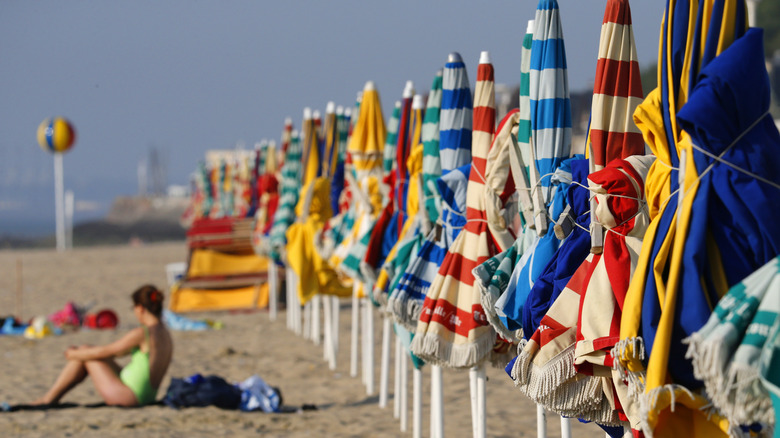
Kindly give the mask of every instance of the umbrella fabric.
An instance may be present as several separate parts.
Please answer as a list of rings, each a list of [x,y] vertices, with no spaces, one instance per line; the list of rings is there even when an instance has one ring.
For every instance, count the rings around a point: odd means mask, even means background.
[[[644,182],[648,171],[655,157],[648,155],[613,160],[603,169],[588,176],[589,187],[596,200],[596,218],[607,230],[603,245],[603,252],[590,275],[580,302],[574,357],[574,365],[577,372],[589,375],[608,376],[612,374],[613,358],[610,351],[619,339],[621,312],[631,276],[636,267],[642,243],[642,238],[649,222],[644,202]],[[618,409],[622,419],[630,419],[633,430],[638,428],[638,407],[627,394],[628,389],[619,373],[614,373],[612,388],[618,398],[618,403],[613,405],[613,409]]]
[[[265,162],[265,169],[258,178],[256,190],[259,194],[252,236],[253,248],[258,255],[269,255],[270,247],[268,240],[268,236],[273,225],[273,220],[279,201],[279,182],[277,178],[277,172],[276,147],[272,142],[267,148],[267,156]]]
[[[528,225],[533,223],[533,203],[531,199],[531,190],[529,168],[531,155],[530,148],[531,125],[530,114],[530,68],[534,21],[530,19],[523,41],[521,53],[521,66],[519,108],[517,141],[510,150],[510,163],[519,199],[519,208],[522,213],[521,220],[523,228],[514,245],[508,250],[498,254],[474,269],[475,284],[480,293],[482,305],[489,322],[497,333],[507,340],[514,340],[516,335],[515,330],[509,330],[501,319],[505,315],[496,308],[496,303],[510,286],[511,275],[515,267],[520,261],[528,245],[530,236]]]
[[[698,83],[685,107],[678,112],[679,125],[691,135],[680,143],[692,155],[698,175],[694,198],[687,193],[682,203],[691,218],[682,257],[685,269],[680,276],[680,290],[687,294],[692,291],[707,296],[709,291],[717,288],[718,279],[733,285],[780,252],[780,229],[774,224],[775,218],[771,212],[780,203],[780,186],[775,182],[780,171],[780,135],[768,113],[770,96],[768,77],[763,65],[762,34],[761,29],[752,29],[701,70]],[[714,244],[723,258],[723,264],[714,264],[707,256]],[[740,423],[745,419],[735,414],[734,418]],[[749,408],[744,403],[738,409]],[[701,111],[709,111],[703,118]],[[780,300],[771,300],[775,306]],[[652,370],[648,366],[648,379]],[[739,412],[732,409],[725,412]]]
[[[774,438],[779,438],[780,434],[780,430],[777,426],[780,422],[780,318],[777,318],[769,333],[760,361],[759,370],[759,376],[764,387],[769,394],[773,404],[775,431]]]
[[[611,392],[607,393],[603,388],[610,385],[610,379],[605,377],[591,376],[576,373],[573,364],[579,304],[593,268],[602,256],[594,254],[589,254],[544,317],[536,330],[525,344],[521,343],[518,357],[513,360],[507,368],[518,389],[533,401],[558,414],[569,417],[574,417],[607,425],[617,425],[619,421],[617,414],[613,413],[611,399]]]
[[[514,182],[510,174],[508,159],[513,140],[517,133],[518,111],[512,111],[502,121],[494,142],[495,100],[492,63],[483,58],[478,68],[478,78],[475,92],[474,125],[472,155],[473,159],[468,186],[466,215],[468,220],[463,231],[452,244],[426,297],[412,346],[413,352],[424,359],[458,368],[478,365],[493,351],[496,335],[488,323],[480,302],[480,294],[474,287],[473,269],[487,259],[511,246],[516,238],[508,227],[517,211]]]
[[[397,253],[390,264],[385,263],[389,277],[389,287],[388,308],[391,312],[397,305],[399,291],[397,287],[403,275],[417,255],[427,235],[438,218],[439,201],[437,202],[435,179],[441,175],[441,166],[438,153],[439,147],[439,122],[441,101],[442,79],[442,72],[438,71],[433,81],[426,106],[420,137],[422,143],[420,147],[421,159],[416,157],[417,145],[413,150],[407,163],[410,175],[410,188],[409,201],[407,205],[407,213],[413,222],[407,224],[410,228],[403,232],[403,238],[397,245]],[[414,193],[418,193],[421,199],[415,200]],[[422,167],[417,171],[418,160]]]
[[[720,259],[722,253],[708,228],[693,229],[693,201],[709,198],[705,175],[701,174],[691,149],[689,133],[682,129],[677,114],[689,101],[703,70],[746,31],[745,2],[736,1],[708,1],[703,4],[669,1],[662,29],[659,63],[659,87],[637,108],[635,119],[650,146],[659,158],[648,175],[647,196],[652,221],[645,236],[638,266],[625,301],[621,323],[621,341],[616,347],[620,360],[619,367],[628,371],[633,393],[646,392],[642,397],[643,415],[647,420],[644,428],[662,434],[683,429],[695,429],[699,435],[725,433],[728,425],[717,416],[706,416],[699,408],[710,403],[695,391],[703,385],[694,376],[690,361],[681,359],[686,351],[681,340],[705,324],[714,304],[738,278],[729,278]],[[701,275],[695,286],[688,289],[692,275]],[[724,102],[719,102],[705,110],[711,112],[723,107]],[[693,254],[696,260],[690,267],[687,261]],[[645,375],[642,358],[648,356]],[[733,263],[735,268],[743,268],[745,263]],[[681,318],[679,309],[685,307],[685,316]],[[738,255],[751,261],[752,255]],[[705,188],[702,198],[697,193]],[[700,263],[708,265],[702,271]]]
[[[628,0],[609,0],[606,5],[601,32],[595,82],[586,150],[589,155],[591,173],[603,169],[606,164],[615,159],[644,154],[645,147],[641,132],[633,121],[633,113],[643,98],[640,71],[633,32],[630,6]],[[591,214],[594,251],[598,251],[603,242],[603,230],[595,219],[595,201],[591,199]]]
[[[605,11],[601,32],[595,82],[591,110],[591,117],[588,142],[589,157],[594,165],[592,171],[597,171],[605,167],[611,160],[644,154],[645,147],[641,132],[636,126],[633,120],[634,109],[641,103],[643,96],[638,60],[633,32],[630,6],[628,0],[608,0]]]
[[[772,346],[766,343],[772,327],[780,318],[780,257],[776,257],[733,287],[718,303],[706,324],[688,338],[689,347],[687,356],[692,358],[695,376],[704,382],[707,394],[716,408],[726,416],[731,423],[732,430],[740,426],[749,426],[754,423],[772,424],[774,417],[771,400],[765,388],[758,382],[760,361],[764,349]]]
[[[534,237],[533,231],[530,236],[525,237],[531,241],[524,243],[526,250],[514,270],[510,279],[510,287],[496,302],[497,311],[504,315],[502,320],[509,330],[514,331],[522,328],[523,324],[524,307],[534,284],[554,257],[561,243],[554,233],[548,233],[541,237]],[[564,160],[551,178],[552,198],[549,207],[549,213],[544,217],[559,217],[564,210],[566,203],[566,194],[572,179],[571,162],[584,158],[581,156],[574,157]],[[533,332],[524,331],[522,336],[529,337]],[[552,222],[548,222],[548,226],[552,227]]]
[[[424,204],[429,224],[434,224],[438,220],[440,207],[435,182],[442,175],[442,168],[439,154],[440,146],[440,120],[443,80],[443,71],[439,70],[435,76],[428,96],[422,130],[423,154],[422,184],[424,199]]]
[[[642,233],[647,223],[642,206],[643,180],[654,157],[633,156],[623,160],[614,160],[604,169],[588,176],[590,189],[596,193],[599,207],[598,217],[610,230],[605,241],[604,253],[598,255],[589,253],[544,316],[513,364],[510,374],[521,390],[534,400],[563,415],[576,417],[609,425],[618,425],[621,402],[615,398],[610,358],[605,357],[603,349],[608,349],[617,339],[620,300],[614,296],[624,296],[631,273],[631,267],[635,266]],[[589,240],[586,233],[582,242],[587,254]],[[578,202],[587,206],[584,198]]]
[[[526,226],[534,224],[533,213],[533,203],[531,197],[531,191],[530,166],[532,162],[531,147],[531,125],[530,79],[531,57],[531,52],[533,44],[534,20],[529,20],[527,28],[522,44],[521,54],[519,106],[520,116],[517,139],[517,152],[510,156],[513,166],[512,171],[519,197],[522,223]]]
[[[401,115],[401,101],[396,101],[395,106],[387,125],[387,135],[383,151],[383,170],[385,174],[389,174],[394,171],[396,163],[396,148],[398,137],[399,124]]]
[[[339,271],[351,278],[364,281],[360,269],[360,261],[364,255],[367,242],[364,238],[370,236],[375,219],[382,206],[382,195],[380,189],[382,177],[382,152],[387,134],[381,110],[379,95],[373,83],[368,83],[365,87],[359,109],[360,114],[353,113],[357,117],[348,145],[348,152],[356,173],[354,186],[357,187],[353,194],[355,198],[355,224],[349,236],[335,252],[341,255],[343,261],[338,267]],[[353,178],[348,172],[345,176],[349,179]]]
[[[302,145],[302,187],[306,187],[310,185],[319,174],[320,170],[321,160],[319,141],[319,135],[316,123],[313,117],[309,112],[307,108],[304,115],[304,119],[302,125],[301,141]]]
[[[552,199],[552,175],[563,160],[569,157],[571,144],[571,116],[566,59],[562,29],[557,0],[540,0],[537,7],[531,55],[529,88],[532,130],[534,165],[531,170],[539,176],[532,182],[539,187],[536,191],[545,205],[540,205],[538,196],[534,212],[536,229],[540,236],[546,233],[549,219],[545,218],[546,206]]]
[[[567,203],[572,209],[573,216],[576,220],[576,224],[569,235],[561,243],[559,247],[538,278],[534,282],[523,305],[522,322],[524,333],[534,333],[542,318],[565,286],[578,267],[585,259],[590,251],[590,242],[588,208],[589,191],[584,188],[588,173],[588,161],[583,159],[575,159],[570,161],[572,172],[572,179],[581,185],[569,185],[567,192]]]
[[[442,176],[434,181],[441,208],[439,220],[429,232],[417,253],[398,283],[398,290],[393,312],[397,322],[413,332],[416,328],[424,299],[452,242],[465,223],[466,191],[471,159],[472,98],[465,66],[459,54],[452,52],[443,70],[439,130],[439,156]]]
[[[379,270],[396,242],[405,218],[405,214],[400,214],[405,198],[405,187],[403,183],[408,177],[405,159],[409,152],[411,137],[412,117],[413,89],[402,101],[396,149],[396,166],[389,181],[391,188],[390,195],[379,216],[372,230],[361,265],[361,271],[370,283],[375,283]]]
[[[290,144],[287,151],[285,163],[281,171],[281,183],[278,208],[273,218],[273,225],[269,235],[272,258],[278,262],[282,260],[282,251],[287,243],[286,234],[287,229],[295,220],[295,207],[298,202],[302,171],[300,158],[301,154],[301,147],[297,131],[292,131]]]
[[[404,163],[408,177],[405,200],[403,208],[399,205],[396,222],[402,227],[398,234],[389,236],[396,239],[380,271],[374,286],[374,294],[382,305],[386,305],[391,283],[395,278],[397,273],[409,258],[421,226],[424,211],[421,207],[422,195],[422,183],[421,179],[423,147],[421,134],[423,119],[423,103],[422,96],[416,95],[413,100],[410,135],[411,149]],[[396,180],[398,184],[402,182],[401,178]]]
[[[351,288],[342,284],[338,275],[315,248],[315,241],[328,220],[333,216],[330,199],[330,182],[327,176],[313,175],[312,181],[306,182],[311,175],[305,175],[302,195],[296,207],[297,221],[287,229],[287,258],[288,264],[298,277],[298,296],[303,305],[317,294],[325,294],[341,296],[351,296]],[[312,140],[308,141],[310,146],[308,160],[305,165],[305,170],[315,173],[330,166],[316,161],[321,157],[327,159],[326,149],[320,150],[319,130],[316,117],[308,123],[304,119],[304,127],[308,127],[308,132]],[[330,123],[335,133],[335,114],[333,112]]]
[[[293,129],[293,123],[291,118],[285,118],[284,126],[281,138],[281,143],[279,152],[278,157],[278,167],[279,171],[283,166],[286,160],[287,154],[288,149],[291,141],[291,136]]]

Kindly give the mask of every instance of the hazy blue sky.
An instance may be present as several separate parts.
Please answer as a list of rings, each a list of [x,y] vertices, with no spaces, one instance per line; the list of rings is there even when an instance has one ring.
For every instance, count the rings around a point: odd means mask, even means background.
[[[328,100],[350,107],[366,80],[376,80],[385,110],[399,98],[406,80],[413,80],[418,91],[427,91],[436,70],[442,67],[450,50],[462,53],[473,85],[480,50],[490,50],[499,83],[516,84],[519,79],[520,46],[527,20],[534,17],[536,2],[529,0],[481,2],[465,1],[188,1],[183,0],[83,1],[6,1],[0,2],[0,235],[54,230],[52,158],[37,146],[35,134],[38,124],[48,116],[61,115],[71,119],[79,134],[76,146],[65,157],[65,187],[74,191],[80,208],[76,220],[104,215],[114,196],[137,193],[137,165],[154,145],[167,155],[169,184],[185,184],[207,149],[234,148],[239,141],[250,147],[263,138],[279,138],[285,116],[291,116],[298,127],[304,106],[323,110]],[[604,0],[560,0],[571,88],[577,90],[592,86]],[[641,64],[655,62],[663,1],[633,1],[634,31]]]

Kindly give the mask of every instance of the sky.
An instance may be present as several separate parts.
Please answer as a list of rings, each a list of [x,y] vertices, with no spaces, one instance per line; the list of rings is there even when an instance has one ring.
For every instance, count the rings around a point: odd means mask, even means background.
[[[450,52],[458,51],[463,57],[473,87],[480,50],[490,50],[497,83],[518,84],[521,44],[528,20],[533,18],[537,2],[528,0],[482,2],[462,1],[249,1],[229,0],[37,1],[11,0],[0,2],[0,235],[54,234],[53,158],[37,145],[36,130],[44,118],[66,116],[77,129],[77,143],[64,157],[65,189],[75,192],[76,222],[103,217],[115,197],[138,194],[138,163],[148,158],[151,148],[156,148],[167,164],[167,183],[185,185],[208,149],[250,148],[263,139],[279,139],[286,116],[299,127],[304,106],[323,111],[328,101],[350,108],[367,80],[375,80],[387,118],[394,102],[400,98],[406,81],[412,79],[418,92],[425,93]],[[592,88],[605,0],[559,0],[571,91]],[[664,1],[633,1],[633,24],[640,65],[652,64],[657,56],[658,34]]]

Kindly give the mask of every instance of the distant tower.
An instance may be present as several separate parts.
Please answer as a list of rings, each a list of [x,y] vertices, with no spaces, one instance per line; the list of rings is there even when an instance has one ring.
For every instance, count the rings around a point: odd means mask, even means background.
[[[157,148],[153,146],[150,150],[148,165],[148,177],[150,194],[154,196],[161,196],[166,193],[167,181],[167,171],[166,160],[159,152]]]
[[[138,164],[137,172],[138,184],[138,196],[146,196],[147,192],[148,173],[147,172],[147,164],[145,160],[141,160]]]

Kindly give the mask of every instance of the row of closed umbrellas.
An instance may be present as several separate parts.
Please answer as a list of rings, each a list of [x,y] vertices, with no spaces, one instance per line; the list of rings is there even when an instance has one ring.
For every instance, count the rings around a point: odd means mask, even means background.
[[[608,0],[602,27],[586,156],[571,156],[571,114],[563,34],[556,0],[540,0],[521,45],[520,106],[497,121],[492,64],[488,52],[481,54],[473,93],[462,57],[454,52],[435,76],[426,100],[409,83],[386,124],[376,84],[368,82],[351,111],[328,108],[323,128],[307,112],[299,134],[286,124],[275,213],[260,202],[258,249],[284,263],[297,275],[297,294],[302,304],[319,295],[367,297],[395,322],[414,363],[467,369],[491,363],[505,368],[519,390],[540,405],[563,416],[594,421],[614,436],[629,428],[644,435],[675,436],[681,431],[698,435],[768,433],[775,421],[770,398],[779,381],[778,338],[780,230],[772,216],[780,199],[780,136],[769,114],[769,83],[763,64],[762,30],[747,28],[744,0],[668,0],[660,35],[658,87],[643,97],[628,0]]]

